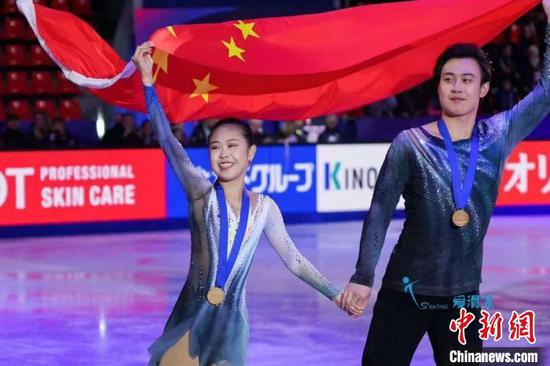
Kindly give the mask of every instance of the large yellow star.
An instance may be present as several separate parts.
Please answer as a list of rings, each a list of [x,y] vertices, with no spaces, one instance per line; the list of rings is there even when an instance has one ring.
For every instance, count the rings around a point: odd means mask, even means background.
[[[242,53],[246,52],[245,50],[238,47],[235,42],[233,38],[234,37],[231,37],[229,42],[223,41],[222,41],[224,45],[228,48],[228,56],[229,58],[233,57],[237,57],[238,58],[242,61],[244,62],[245,61],[242,55]]]
[[[253,22],[249,23],[245,23],[241,20],[239,20],[237,24],[232,24],[239,29],[242,33],[243,36],[245,40],[250,36],[257,37],[255,38],[260,38],[256,32],[254,30],[255,23]]]
[[[210,84],[210,73],[208,73],[202,80],[198,79],[193,79],[193,83],[194,83],[196,88],[190,97],[191,98],[198,96],[200,96],[204,99],[205,103],[209,101],[209,93],[212,91],[219,89],[218,87],[212,84]]]

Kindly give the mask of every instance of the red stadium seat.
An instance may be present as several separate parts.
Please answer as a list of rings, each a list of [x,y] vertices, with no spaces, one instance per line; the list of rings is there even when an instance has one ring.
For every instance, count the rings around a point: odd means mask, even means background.
[[[0,121],[5,121],[6,119],[6,111],[4,105],[4,104],[1,100],[0,102]]]
[[[69,11],[69,1],[67,0],[51,0],[50,3],[51,8],[57,9],[58,10]]]
[[[13,40],[25,40],[29,39],[29,34],[23,19],[22,18],[6,17],[4,21],[4,28],[0,38],[4,39]]]
[[[5,49],[5,66],[26,66],[28,65],[26,49],[24,45],[20,44],[8,44]]]
[[[33,71],[31,77],[31,86],[33,94],[55,94],[54,89],[52,76],[50,72],[38,71]]]
[[[41,66],[54,66],[54,62],[53,61],[40,45],[36,44],[30,46],[30,65],[34,67]]]
[[[62,99],[60,105],[60,114],[63,119],[68,120],[82,120],[82,115],[79,103],[73,99]]]
[[[58,72],[57,75],[57,79],[58,83],[57,92],[58,94],[67,95],[78,95],[81,93],[79,87],[77,86],[72,82],[65,78],[64,74],[62,72]]]
[[[30,120],[32,116],[32,113],[29,102],[30,101],[22,99],[24,100],[11,100],[8,105],[8,113],[10,114],[14,114],[18,116],[23,120]]]
[[[40,5],[44,6],[48,6],[47,1],[48,0],[33,0],[34,3]]]
[[[9,14],[14,14],[18,13],[18,9],[16,4],[16,0],[4,0],[4,4],[2,9],[4,14],[8,15]]]
[[[7,77],[6,84],[7,94],[15,95],[20,94],[26,95],[29,94],[28,76],[26,72],[16,71],[18,72],[8,72]]]
[[[73,0],[72,3],[72,8],[74,13],[79,16],[87,17],[91,17],[93,14],[92,8],[90,0]]]
[[[7,92],[5,82],[5,73],[0,72],[0,96],[3,96],[7,94]]]
[[[36,112],[40,111],[44,112],[51,118],[57,117],[58,115],[58,110],[56,104],[54,100],[48,99],[37,99],[34,104],[34,111]]]

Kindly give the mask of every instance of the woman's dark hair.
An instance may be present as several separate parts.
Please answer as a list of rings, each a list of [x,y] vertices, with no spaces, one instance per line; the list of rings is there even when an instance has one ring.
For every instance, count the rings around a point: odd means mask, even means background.
[[[212,129],[208,138],[208,144],[210,144],[211,137],[217,129],[223,126],[234,126],[240,129],[241,133],[249,146],[253,145],[252,138],[252,131],[248,124],[245,123],[238,119],[234,118],[227,118],[223,119],[216,123]]]
[[[475,60],[479,65],[481,72],[481,84],[491,81],[492,75],[492,71],[491,62],[488,57],[481,48],[474,44],[466,43],[460,43],[449,46],[438,58],[433,72],[434,80],[438,85],[443,67],[449,60],[457,58],[460,59],[470,58]]]

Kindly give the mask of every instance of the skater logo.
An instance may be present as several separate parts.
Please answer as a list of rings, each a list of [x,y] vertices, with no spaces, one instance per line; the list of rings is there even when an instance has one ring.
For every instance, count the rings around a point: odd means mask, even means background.
[[[409,278],[405,276],[404,278],[403,276],[402,282],[404,285],[404,292],[410,294],[414,302],[418,308],[421,308],[416,299],[413,288],[414,283],[419,282],[417,281],[411,282]]]
[[[405,276],[402,280],[404,287],[404,292],[410,295],[417,308],[424,310],[440,310],[449,309],[449,304],[437,304],[426,301],[423,301],[419,303],[415,295],[413,285],[419,280],[411,282],[410,278]]]

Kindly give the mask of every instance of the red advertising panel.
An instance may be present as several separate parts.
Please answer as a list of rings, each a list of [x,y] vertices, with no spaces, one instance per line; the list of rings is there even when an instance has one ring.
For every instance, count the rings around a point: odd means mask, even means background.
[[[159,150],[137,149],[135,150],[93,150],[38,152],[0,152],[0,225],[90,222],[121,220],[166,218],[165,171],[164,157]]]
[[[513,152],[506,163],[504,171],[497,204],[501,206],[514,205],[550,205],[550,141],[532,141],[520,144]]]

